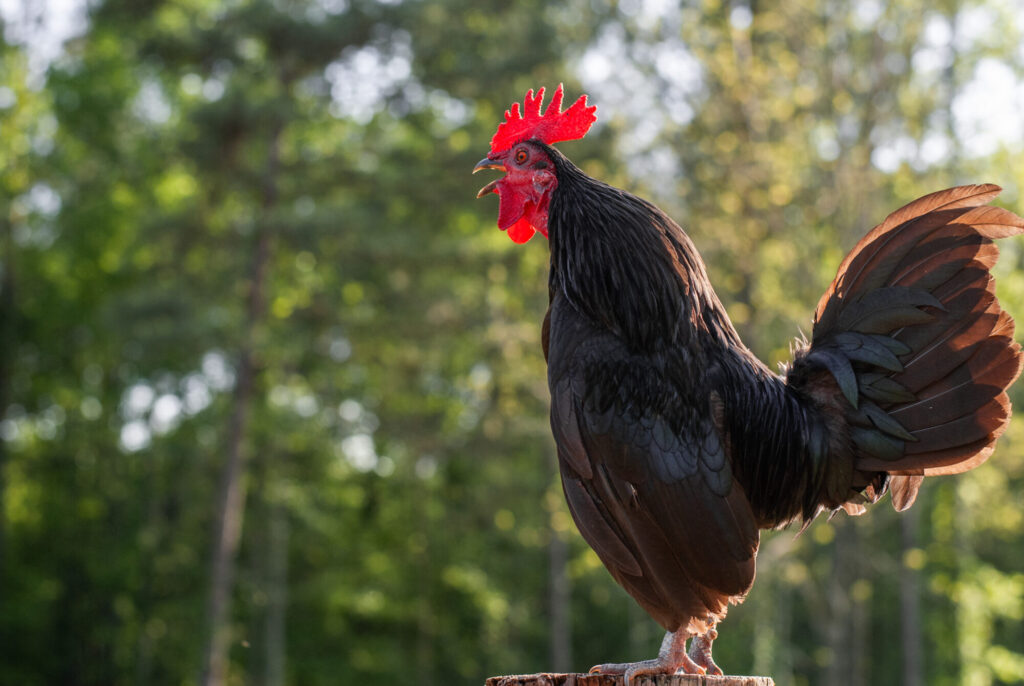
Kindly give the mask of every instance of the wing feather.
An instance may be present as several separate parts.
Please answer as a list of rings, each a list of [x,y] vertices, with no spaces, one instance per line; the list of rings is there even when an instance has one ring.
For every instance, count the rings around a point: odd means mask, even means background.
[[[703,402],[693,402],[655,362],[632,359],[615,337],[592,334],[572,340],[577,330],[561,321],[557,299],[552,314],[549,378],[552,396],[551,417],[566,498],[578,529],[619,583],[669,631],[684,625],[700,628],[709,616],[722,616],[729,602],[742,597],[753,582],[759,534],[749,503],[734,477],[721,436],[713,421],[712,397],[705,388]],[[573,350],[572,357],[561,358],[561,350]]]

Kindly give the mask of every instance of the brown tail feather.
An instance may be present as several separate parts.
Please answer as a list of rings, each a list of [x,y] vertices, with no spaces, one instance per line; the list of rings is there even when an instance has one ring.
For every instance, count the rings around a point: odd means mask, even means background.
[[[927,468],[933,464],[915,464],[915,454],[935,454],[940,450],[938,446],[958,447],[987,437],[1002,426],[1009,417],[1009,411],[998,402],[987,403],[982,410],[973,415],[961,416],[943,423],[916,429],[911,432],[919,442],[906,444],[904,457],[891,463],[892,468],[903,469],[909,466],[916,468]]]
[[[819,302],[815,316],[816,321],[821,321],[828,302],[835,293],[841,282],[841,278],[848,274],[855,276],[862,272],[873,257],[903,231],[912,220],[933,212],[983,205],[995,198],[1001,191],[1001,187],[991,184],[958,187],[926,195],[892,213],[879,225],[867,234],[847,256],[838,269],[837,277],[823,295]]]
[[[922,288],[931,290],[944,283],[960,270],[972,265],[983,270],[991,268],[998,256],[998,248],[986,238],[975,235],[952,237],[947,241],[938,242],[934,245],[936,252],[916,262],[905,266],[902,262],[897,269],[902,268],[893,279],[893,285]]]
[[[923,475],[900,475],[892,477],[889,483],[890,490],[894,509],[901,512],[908,508],[912,505],[916,498],[923,479]]]
[[[981,409],[1015,377],[1019,367],[1017,356],[1001,338],[990,338],[971,346],[972,356],[944,376],[917,393],[918,400],[889,408],[888,414],[905,427],[928,427],[938,425],[975,412]]]
[[[946,449],[932,453],[917,456],[916,461],[923,463],[951,463],[946,466],[918,467],[907,467],[897,470],[890,469],[887,473],[894,476],[931,475],[960,473],[980,464],[985,461],[994,449],[991,438],[987,436],[965,445]],[[952,471],[950,465],[958,467],[969,464],[970,466]],[[880,464],[874,469],[885,469],[890,465]],[[915,460],[909,460],[907,464],[912,465]],[[869,464],[868,460],[863,463]]]
[[[969,227],[986,238],[995,239],[1010,237],[1024,232],[1024,219],[1002,208],[987,206],[978,206],[962,215],[958,223]]]
[[[1001,191],[996,185],[958,187],[926,196],[896,211],[863,238],[844,260],[835,279],[817,306],[812,345],[798,357],[793,367],[820,367],[819,374],[832,374],[841,386],[850,387],[850,368],[856,377],[863,409],[850,405],[846,418],[858,441],[852,460],[859,479],[878,471],[888,473],[894,508],[901,510],[912,505],[924,476],[963,472],[986,460],[1010,418],[1010,405],[1005,390],[1021,372],[1021,348],[1013,339],[1014,323],[995,297],[994,280],[989,272],[999,254],[992,240],[1024,233],[1024,219],[1006,210],[985,205]],[[847,330],[884,335],[903,366],[898,370],[849,351]],[[836,362],[836,355],[847,355],[850,365]],[[857,512],[862,508],[851,500],[848,511]],[[795,382],[807,376],[790,373]],[[887,386],[877,381],[884,374]],[[872,421],[865,430],[865,416]]]

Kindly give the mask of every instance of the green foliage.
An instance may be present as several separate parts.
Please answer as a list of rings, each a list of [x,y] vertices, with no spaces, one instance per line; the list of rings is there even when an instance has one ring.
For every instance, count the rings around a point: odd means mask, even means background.
[[[1002,32],[956,43],[943,70],[917,68],[935,25],[959,26],[966,11],[895,2],[867,11],[825,0],[766,7],[689,1],[678,11],[648,3],[375,2],[371,0],[109,0],[90,4],[88,27],[36,83],[23,44],[0,48],[0,514],[0,675],[16,684],[196,684],[206,633],[206,600],[217,495],[242,351],[252,348],[255,372],[245,449],[248,492],[233,608],[232,684],[481,683],[487,675],[553,669],[550,620],[562,601],[570,604],[572,669],[653,654],[660,632],[611,579],[571,525],[555,475],[539,329],[547,301],[546,248],[540,238],[520,249],[494,228],[496,204],[473,199],[480,182],[470,176],[506,106],[532,86],[582,79],[600,108],[601,128],[563,149],[588,172],[656,200],[689,230],[706,258],[714,284],[752,349],[771,363],[783,360],[848,246],[889,211],[920,194],[961,181],[995,181],[1009,189],[1003,202],[1019,211],[1024,172],[1018,145],[979,155],[957,139],[951,110],[982,60],[995,59],[1021,70],[1020,27],[1006,16]],[[992,684],[1024,681],[1024,425],[1012,422],[991,463],[959,478],[932,480],[914,510],[919,531],[907,543],[895,514],[879,505],[867,517],[817,522],[808,532],[766,535],[754,593],[723,625],[715,656],[732,673],[770,673],[780,683],[900,683],[900,573],[913,571],[921,600],[927,684]],[[1007,241],[997,275],[1008,311],[1024,314],[1024,246]],[[947,154],[885,159],[902,137],[920,143],[930,135],[947,141]],[[628,114],[632,86],[615,88],[619,71],[657,95],[640,118]],[[586,58],[616,36],[615,70],[599,79]],[[567,544],[568,599],[551,592],[559,568],[551,541]],[[700,76],[683,87],[659,55],[691,60]],[[267,252],[262,299],[249,302],[260,249]],[[647,163],[660,152],[674,162],[671,174]]]

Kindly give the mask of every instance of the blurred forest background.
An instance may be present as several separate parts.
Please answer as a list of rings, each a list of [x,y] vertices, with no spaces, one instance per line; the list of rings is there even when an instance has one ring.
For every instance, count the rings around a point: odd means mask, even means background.
[[[1024,2],[799,0],[780,4],[741,0],[572,0],[562,3],[474,0],[0,0],[0,673],[3,684],[129,685],[198,684],[479,684],[492,673],[585,669],[597,662],[651,657],[662,633],[613,582],[571,525],[556,478],[539,335],[546,302],[546,246],[542,237],[518,248],[496,229],[497,200],[474,200],[480,177],[470,177],[506,107],[531,87],[566,82],[567,98],[586,91],[599,109],[595,131],[560,148],[592,175],[655,200],[690,231],[745,341],[767,362],[783,361],[846,250],[884,215],[921,194],[959,183],[994,182],[1005,187],[1000,204],[1024,212]],[[1017,417],[989,463],[962,477],[932,479],[911,512],[896,517],[886,501],[856,520],[844,516],[764,537],[754,593],[724,622],[715,655],[728,672],[772,675],[780,685],[1024,684],[1024,417]],[[1007,310],[1024,320],[1024,242],[1006,240],[997,273]]]

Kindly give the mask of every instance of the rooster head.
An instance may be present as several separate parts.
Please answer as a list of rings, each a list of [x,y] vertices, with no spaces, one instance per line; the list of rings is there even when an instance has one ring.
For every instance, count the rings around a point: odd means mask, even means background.
[[[538,230],[547,237],[547,217],[551,194],[558,184],[554,164],[544,146],[538,145],[582,138],[596,120],[596,106],[587,106],[585,95],[581,95],[577,101],[565,111],[561,111],[563,87],[560,83],[545,112],[540,114],[545,89],[539,89],[535,95],[532,89],[526,93],[522,115],[517,102],[505,114],[505,120],[498,128],[492,139],[490,153],[475,166],[474,173],[484,169],[497,169],[505,172],[505,176],[486,185],[477,194],[478,198],[493,192],[499,194],[499,210],[498,225],[515,243],[526,243]]]

